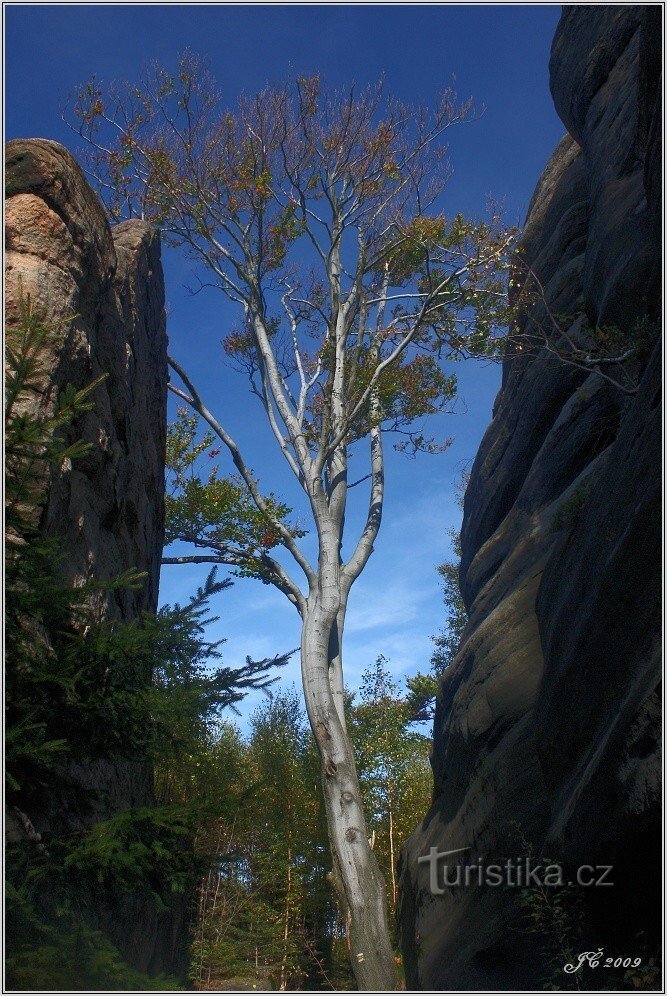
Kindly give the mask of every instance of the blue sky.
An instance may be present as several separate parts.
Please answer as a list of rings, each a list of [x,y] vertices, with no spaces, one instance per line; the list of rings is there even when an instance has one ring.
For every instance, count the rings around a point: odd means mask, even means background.
[[[474,215],[483,214],[489,194],[502,203],[509,224],[522,221],[536,181],[564,128],[556,116],[548,90],[548,53],[560,6],[420,6],[117,5],[30,5],[5,7],[5,137],[44,137],[59,140],[76,153],[77,141],[60,120],[60,106],[73,85],[95,74],[104,81],[137,78],[144,63],[154,58],[169,63],[187,46],[208,58],[226,101],[294,74],[322,74],[333,87],[355,80],[360,86],[385,74],[388,89],[404,100],[431,99],[454,79],[458,92],[486,109],[477,121],[450,131],[450,152],[454,173],[446,194],[447,208]],[[460,388],[456,414],[439,419],[435,430],[456,440],[444,454],[411,461],[397,456],[389,460],[387,506],[382,532],[368,567],[353,590],[349,610],[345,655],[348,684],[354,688],[363,667],[383,652],[397,676],[427,667],[433,635],[444,621],[435,567],[449,554],[448,529],[460,520],[453,489],[462,468],[472,460],[489,418],[500,375],[497,367],[466,364],[457,366]],[[257,468],[265,466],[264,488],[279,491],[287,480],[277,458],[265,461],[269,441],[257,410],[236,376],[224,363],[218,342],[235,318],[234,310],[215,291],[192,298],[186,290],[191,265],[173,251],[164,251],[170,347]],[[240,579],[215,607],[221,616],[218,635],[226,636],[226,663],[277,653],[298,644],[298,617],[281,594],[257,582]],[[160,594],[166,602],[186,598],[201,577],[201,568],[165,567]],[[296,658],[283,680],[298,680]],[[246,715],[254,700],[250,696],[243,710]]]

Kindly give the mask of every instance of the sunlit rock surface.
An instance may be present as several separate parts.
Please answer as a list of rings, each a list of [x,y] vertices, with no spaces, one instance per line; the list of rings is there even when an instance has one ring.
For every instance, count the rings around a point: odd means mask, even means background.
[[[534,933],[519,888],[454,887],[431,896],[427,866],[416,859],[430,850],[466,848],[464,864],[525,856],[529,849],[567,864],[614,864],[614,888],[586,890],[579,949],[638,954],[650,949],[660,922],[660,609],[661,349],[650,344],[659,329],[660,273],[661,24],[659,7],[565,7],[552,47],[551,86],[556,108],[569,132],[559,144],[538,183],[523,234],[524,258],[540,279],[545,295],[522,320],[522,329],[549,329],[549,315],[569,316],[571,337],[577,341],[591,325],[615,326],[629,344],[640,324],[648,340],[634,397],[548,353],[506,360],[493,418],[477,454],[465,502],[462,577],[470,619],[459,656],[444,680],[434,726],[434,805],[402,853],[400,928],[409,989],[538,989],[555,980],[547,963],[557,947],[553,925],[543,916]],[[572,903],[569,928],[579,912]]]
[[[106,373],[106,378],[93,394],[94,409],[78,423],[71,434],[92,444],[88,455],[52,482],[45,500],[43,523],[45,531],[63,537],[67,552],[64,569],[73,584],[91,577],[107,581],[132,565],[148,572],[147,583],[140,591],[118,594],[113,612],[131,619],[142,609],[156,608],[163,529],[163,472],[166,408],[166,329],[159,235],[140,221],[125,222],[111,231],[100,202],[70,154],[59,144],[43,140],[14,140],[6,146],[6,319],[11,321],[17,314],[20,287],[57,327],[50,378],[38,403],[53,403],[59,389],[70,383],[80,389]]]

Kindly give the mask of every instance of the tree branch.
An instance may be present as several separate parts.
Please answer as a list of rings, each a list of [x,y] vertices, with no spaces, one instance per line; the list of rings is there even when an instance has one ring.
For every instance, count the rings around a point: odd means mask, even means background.
[[[189,404],[209,425],[227,448],[238,471],[245,483],[256,506],[280,537],[283,543],[303,571],[311,585],[315,582],[316,576],[311,566],[300,550],[291,533],[269,510],[257,487],[255,480],[246,465],[236,444],[203,403],[192,383],[182,367],[172,358],[168,356],[168,363],[183,381],[190,393],[190,397],[171,384],[170,389]],[[298,591],[297,585],[292,586]]]

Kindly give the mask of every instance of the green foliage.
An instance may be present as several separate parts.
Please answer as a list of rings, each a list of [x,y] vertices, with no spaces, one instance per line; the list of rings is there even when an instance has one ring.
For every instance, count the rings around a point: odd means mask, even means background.
[[[61,924],[58,930],[52,930],[45,942],[29,949],[9,952],[6,961],[6,976],[8,987],[13,990],[48,991],[77,991],[92,992],[101,990],[124,991],[132,990],[145,991],[178,991],[181,987],[177,980],[162,974],[151,978],[128,967],[114,946],[98,931],[80,922],[74,924]]]
[[[233,667],[222,666],[211,669],[210,662],[220,658],[219,648],[223,641],[210,642],[204,638],[207,627],[218,621],[218,617],[208,616],[210,599],[230,586],[230,580],[216,581],[217,568],[212,568],[203,586],[199,587],[186,606],[164,606],[156,616],[147,615],[144,619],[144,628],[151,648],[153,664],[153,683],[148,693],[150,713],[158,727],[153,757],[157,756],[161,744],[169,742],[174,753],[186,753],[194,737],[201,744],[217,724],[223,711],[236,705],[251,690],[265,690],[278,679],[269,673],[286,664],[294,651],[255,661],[247,657],[244,665]]]
[[[206,454],[213,460],[220,452],[219,448],[211,448],[214,441],[212,433],[205,433],[198,439],[199,419],[180,407],[175,422],[168,427],[167,452],[168,492],[166,498],[166,545],[178,540],[215,551],[219,562],[235,567],[238,575],[256,577],[268,583],[271,575],[263,558],[269,550],[281,542],[280,537],[265,515],[258,510],[241,478],[236,476],[220,477],[218,465],[214,464],[205,472],[201,467],[201,458]],[[271,495],[264,498],[270,517],[287,526],[291,509]],[[303,535],[303,531],[293,526],[290,531],[296,536]]]
[[[562,971],[565,964],[577,963],[577,947],[584,935],[584,912],[581,891],[575,884],[567,882],[554,886],[539,882],[520,891],[520,905],[524,913],[523,928],[526,933],[537,935],[543,944],[543,989],[548,990],[558,990],[564,988],[579,989],[581,980],[578,972],[568,975]],[[557,860],[540,855],[537,860],[532,842],[527,839],[519,823],[511,823],[509,827],[514,838],[518,840],[525,858],[546,868],[551,865],[558,866]]]
[[[661,323],[652,318],[647,315],[643,315],[638,317],[631,331],[631,341],[636,345],[636,352],[634,359],[642,366],[650,356],[661,333],[662,329]]]
[[[597,968],[584,963],[576,972],[564,972],[564,965],[578,965],[581,951],[589,950],[592,956],[600,943],[585,940],[599,935],[599,914],[595,915],[595,891],[578,886],[564,867],[564,875],[557,883],[537,882],[522,889],[518,898],[522,913],[517,922],[517,929],[535,938],[541,972],[541,986],[546,991],[600,991],[600,973],[604,973],[604,991],[654,990],[658,988],[661,972],[660,959],[655,957],[655,946],[647,944],[646,936],[640,930],[623,953],[642,962],[638,967],[604,969],[604,948],[600,948],[600,959]],[[535,852],[533,844],[528,840],[519,824],[511,823],[509,827],[515,840],[519,841],[522,853],[534,866],[563,868],[562,862]]]
[[[460,534],[455,530],[451,530],[450,534],[454,556],[454,559],[443,562],[436,570],[440,577],[444,603],[447,613],[447,622],[441,633],[434,638],[435,649],[431,659],[432,669],[438,680],[451,664],[458,653],[461,640],[468,618],[467,610],[463,601],[460,578],[461,546]]]
[[[387,660],[381,655],[363,672],[358,701],[352,700],[349,712],[350,735],[353,742],[369,829],[375,839],[374,850],[387,884],[390,920],[393,920],[397,898],[396,865],[401,846],[430,806],[432,782],[429,761],[429,738],[410,729],[412,715],[409,700],[402,696],[387,667]]]
[[[605,972],[604,991],[655,990],[659,988],[661,973],[660,959],[655,957],[655,946],[647,944],[645,935],[639,931],[624,953],[641,962],[637,967],[631,967],[621,971],[604,969],[604,948],[600,948],[600,959],[597,967],[592,967],[586,962],[575,972],[564,972],[564,965],[577,965],[587,937],[596,937],[599,932],[599,918],[592,915],[588,903],[595,898],[590,893],[595,890],[583,889],[568,878],[558,884],[535,883],[521,890],[519,901],[523,915],[518,922],[518,928],[527,935],[534,935],[541,950],[539,962],[542,973],[541,984],[544,991],[600,991],[600,972]],[[555,859],[543,856],[535,857],[534,847],[526,838],[520,826],[514,822],[511,826],[514,835],[520,841],[523,854],[532,860],[532,865],[563,867]],[[591,956],[597,950],[597,943],[589,945]]]
[[[45,638],[44,627],[51,613],[62,614],[71,608],[75,595],[56,583],[54,575],[55,553],[54,544],[40,538],[36,528],[40,496],[51,469],[84,451],[81,446],[67,447],[60,433],[80,414],[90,408],[89,392],[66,391],[54,405],[37,404],[48,370],[47,352],[56,340],[57,330],[46,325],[28,297],[19,295],[19,323],[6,328],[5,418],[5,520],[7,540],[5,606],[8,686],[6,704],[11,713],[13,703],[12,680],[20,665],[24,671],[42,662],[51,652]],[[44,724],[28,710],[8,724],[6,746],[7,754],[6,779],[10,790],[19,788],[18,767],[49,768],[66,746],[61,738],[48,736]],[[40,594],[35,593],[38,583],[41,587]]]
[[[199,742],[224,709],[233,706],[252,688],[266,688],[274,679],[267,672],[285,663],[289,654],[256,662],[248,659],[243,666],[210,668],[209,662],[219,657],[219,642],[206,641],[203,631],[216,618],[207,616],[209,599],[227,587],[229,582],[216,582],[214,570],[186,606],[166,606],[156,615],[145,613],[141,620],[124,625],[112,620],[89,621],[86,629],[68,630],[66,619],[49,626],[43,654],[34,656],[30,667],[24,666],[8,671],[8,770],[13,786],[45,780],[55,754],[80,761],[94,757],[157,760],[181,755]],[[44,588],[32,590],[39,603],[44,594]],[[86,618],[86,605],[78,605],[79,616]],[[85,596],[90,589],[77,589]]]
[[[211,824],[199,840],[199,848],[207,854],[208,868],[200,884],[200,918],[195,931],[192,952],[192,981],[208,987],[225,979],[252,978],[287,988],[321,987],[332,971],[332,943],[336,928],[336,911],[326,878],[330,865],[322,798],[316,774],[320,762],[296,692],[288,689],[270,696],[253,714],[248,741],[231,743],[228,730],[210,751],[235,758],[237,804],[242,817],[236,816],[236,804],[231,813]]]
[[[575,527],[586,504],[590,491],[590,487],[585,486],[581,486],[576,488],[564,499],[559,504],[552,521],[552,531],[558,531],[564,529],[570,530]]]
[[[183,893],[190,886],[195,868],[195,857],[192,844],[197,825],[205,816],[197,807],[180,805],[125,810],[105,821],[96,823],[64,858],[64,869],[74,869],[86,879],[108,889],[111,893],[118,888],[130,894],[139,890],[144,896],[150,895],[159,909],[166,909],[166,903],[171,893]]]
[[[386,368],[378,378],[373,404],[368,400],[362,407],[351,425],[349,436],[350,442],[364,438],[373,426],[382,425],[386,430],[407,435],[407,441],[402,440],[393,445],[396,450],[414,455],[418,452],[440,453],[451,444],[451,439],[438,444],[426,438],[421,430],[410,431],[409,427],[428,416],[441,412],[456,397],[457,383],[455,374],[443,372],[437,356],[419,353],[413,356],[401,358]],[[350,393],[364,393],[373,375],[376,361],[371,350],[362,350],[349,368]],[[313,410],[314,431],[321,432],[321,415],[315,406]]]
[[[520,902],[526,917],[525,931],[538,935],[545,947],[542,984],[545,990],[580,989],[580,980],[578,975],[567,976],[563,971],[563,965],[577,963],[577,944],[581,944],[583,913],[580,893],[575,885],[549,886],[540,884],[521,891]],[[541,858],[540,863],[547,867],[556,862],[548,858]]]
[[[441,677],[439,670],[431,669],[428,673],[420,672],[406,678],[406,682],[408,689],[408,702],[411,721],[416,722],[427,722],[432,721],[434,714],[434,702],[438,693]]]
[[[107,584],[88,583],[76,588],[63,583],[59,571],[61,556],[57,540],[44,540],[37,527],[45,480],[66,461],[75,460],[86,449],[76,442],[68,444],[61,434],[92,406],[90,395],[95,386],[77,392],[68,386],[52,404],[35,406],[34,398],[47,376],[48,352],[57,334],[34,310],[28,298],[21,298],[20,325],[7,329],[6,466],[7,527],[10,535],[6,580],[6,630],[8,657],[6,694],[8,783],[12,790],[49,781],[55,758],[126,757],[156,758],[168,743],[173,754],[185,749],[187,737],[202,737],[202,727],[214,723],[222,710],[240,700],[248,689],[269,685],[268,670],[286,661],[285,655],[259,662],[248,661],[240,668],[219,667],[211,671],[209,662],[220,657],[219,644],[204,639],[205,628],[217,620],[208,615],[208,602],[231,582],[217,582],[214,570],[185,607],[177,605],[126,624],[98,617],[98,596],[141,584],[142,576],[131,570]]]
[[[530,323],[516,334],[510,332],[506,340],[506,346],[512,355],[516,351],[534,355],[544,349],[559,361],[578,368],[588,374],[594,373],[624,394],[632,396],[636,393],[643,371],[661,333],[662,324],[646,314],[640,314],[630,326],[591,324],[590,317],[584,307],[573,314],[551,312],[544,290],[533,273],[528,273],[521,289],[517,310],[532,317]],[[540,321],[539,315],[544,315],[547,321]]]
[[[621,381],[637,382],[661,332],[661,325],[644,313],[638,316],[630,328],[622,328],[616,325],[596,325],[592,327],[585,326],[590,339],[588,351],[581,349],[577,350],[576,343],[573,350],[575,359],[581,359],[587,357],[592,361],[599,360],[604,367],[617,357],[624,357],[617,363],[612,362],[613,374]],[[561,316],[557,316],[558,323],[564,326],[567,320]]]
[[[66,437],[75,435],[77,418],[91,408],[94,385],[80,392],[68,387],[53,399],[47,394],[49,349],[56,343],[56,333],[22,297],[19,326],[7,329],[6,426],[7,453],[6,722],[7,801],[21,817],[65,792],[71,805],[76,792],[84,824],[87,805],[107,805],[94,789],[75,789],[69,772],[93,759],[157,766],[165,805],[124,811],[64,837],[54,833],[10,845],[7,855],[8,974],[18,989],[138,989],[174,987],[168,979],[149,980],[125,966],[116,949],[85,921],[102,899],[111,909],[120,897],[140,896],[160,909],[189,887],[198,866],[193,841],[199,824],[229,814],[229,800],[200,773],[223,710],[239,701],[250,688],[264,688],[271,683],[270,669],[286,661],[288,654],[234,668],[209,665],[220,657],[219,643],[206,639],[209,600],[228,586],[211,575],[185,606],[168,607],[128,624],[104,616],[111,592],[139,585],[143,577],[132,569],[108,584],[67,585],[62,579],[59,540],[44,540],[38,529],[43,492],[51,477],[87,450]]]
[[[6,922],[6,983],[9,989],[38,991],[155,990],[176,990],[181,988],[177,980],[163,974],[151,978],[129,967],[123,960],[115,946],[99,931],[92,927],[81,918],[77,904],[71,900],[63,887],[64,871],[62,863],[43,851],[29,856],[25,849],[10,846],[6,853],[7,880],[5,886]],[[59,856],[62,848],[57,844]]]
[[[636,968],[626,971],[623,979],[618,988],[632,991],[634,990],[659,991],[661,985],[662,975],[662,966],[659,959],[649,955],[642,959],[642,964]],[[642,946],[638,949],[642,951]],[[629,989],[632,984],[632,990]]]

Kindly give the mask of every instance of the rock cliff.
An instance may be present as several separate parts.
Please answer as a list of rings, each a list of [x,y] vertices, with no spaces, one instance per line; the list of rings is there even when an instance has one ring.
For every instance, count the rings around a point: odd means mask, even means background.
[[[101,204],[74,160],[60,144],[43,140],[14,140],[6,148],[6,321],[17,315],[19,284],[51,321],[58,323],[59,339],[53,346],[52,375],[37,403],[50,404],[68,382],[81,389],[104,373],[107,377],[94,393],[94,408],[72,431],[91,445],[88,455],[51,484],[45,499],[42,525],[46,534],[61,536],[68,554],[62,567],[73,585],[87,579],[109,580],[132,565],[147,572],[147,583],[138,591],[119,594],[111,611],[125,619],[135,618],[142,609],[156,609],[163,530],[164,453],[166,425],[166,326],[159,235],[140,221],[124,222],[111,231]]]
[[[507,359],[492,419],[474,463],[464,507],[462,585],[470,617],[458,657],[443,681],[434,724],[434,798],[432,808],[402,852],[400,930],[409,988],[438,990],[568,988],[557,924],[548,909],[539,910],[530,930],[531,890],[469,885],[431,895],[428,866],[417,859],[431,849],[467,849],[449,862],[489,864],[532,854],[555,858],[571,871],[582,864],[612,864],[614,886],[561,893],[567,931],[580,952],[604,947],[609,954],[653,954],[660,918],[660,683],[661,349],[656,340],[660,316],[661,9],[655,6],[565,7],[553,42],[550,69],[553,102],[567,129],[537,185],[523,231],[523,260],[538,277],[545,294],[522,312],[518,331],[529,336],[557,315],[572,340],[580,343],[595,328],[613,329],[624,349],[642,340],[631,372],[638,386],[633,395],[543,349]],[[555,330],[549,345],[562,352]]]
[[[59,537],[64,578],[74,586],[89,580],[109,581],[131,567],[146,573],[145,583],[137,590],[124,589],[104,598],[102,613],[129,621],[157,607],[160,559],[163,545],[164,465],[167,378],[166,325],[159,235],[143,222],[131,221],[110,229],[102,205],[69,152],[55,142],[34,139],[9,141],[6,150],[6,321],[16,319],[21,287],[59,331],[49,359],[50,376],[34,395],[34,406],[51,406],[68,382],[81,389],[103,374],[107,375],[92,395],[93,408],[71,427],[71,437],[91,443],[89,451],[50,480],[45,490],[40,527],[45,536]],[[152,773],[148,764],[99,760],[66,767],[57,796],[32,788],[28,813],[36,830],[44,835],[72,832],[124,809],[153,804]],[[93,902],[89,912],[133,966],[141,970],[173,970],[183,962],[182,938],[178,940],[182,911],[159,916],[151,904],[139,898],[112,910]]]

